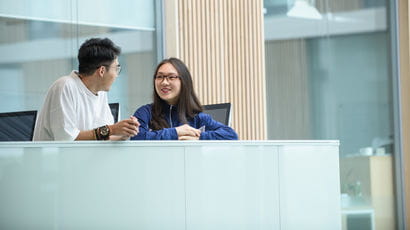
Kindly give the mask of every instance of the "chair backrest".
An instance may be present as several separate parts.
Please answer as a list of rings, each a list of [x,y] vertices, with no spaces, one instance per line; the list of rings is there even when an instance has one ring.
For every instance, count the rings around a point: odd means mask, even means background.
[[[203,106],[204,110],[203,112],[208,114],[212,116],[213,119],[221,123],[229,126],[230,124],[231,116],[231,103],[223,103],[219,104],[215,104],[205,105]]]
[[[12,112],[0,113],[0,141],[32,141],[37,114],[37,111],[22,111],[20,112]]]
[[[117,123],[120,115],[120,110],[119,103],[109,103],[109,104],[111,111],[112,114],[114,119],[114,123]]]

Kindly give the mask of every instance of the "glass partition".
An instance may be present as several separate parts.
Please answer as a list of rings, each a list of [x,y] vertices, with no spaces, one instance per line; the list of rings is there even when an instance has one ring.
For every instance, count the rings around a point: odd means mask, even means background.
[[[86,40],[92,37],[108,37],[123,49],[119,60],[124,69],[109,93],[109,102],[120,102],[121,118],[129,117],[136,108],[151,101],[151,84],[147,84],[146,79],[151,76],[158,59],[157,42],[156,13],[156,0],[124,0],[116,1],[106,0],[97,2],[88,0],[82,1],[75,0],[65,1],[44,0],[38,1],[16,0],[18,1],[0,3],[0,52],[4,55],[0,56],[0,75],[4,83],[0,87],[0,96],[8,99],[0,101],[0,112],[9,112],[31,110],[39,110],[48,88],[57,78],[69,74],[72,69],[77,69],[78,65],[76,56],[80,45]]]
[[[83,141],[79,142],[0,142],[0,229],[196,229],[234,229],[243,230],[266,229],[313,229],[318,230],[341,229],[339,192],[338,141],[210,141],[192,142],[170,141],[135,141],[109,142]]]
[[[341,194],[344,225],[347,229],[370,229],[372,225],[379,229],[395,229],[393,162],[394,151],[393,146],[393,93],[390,46],[390,34],[388,18],[389,1],[350,0],[346,1],[332,0],[264,0],[265,12],[265,44],[268,139],[340,139]]]

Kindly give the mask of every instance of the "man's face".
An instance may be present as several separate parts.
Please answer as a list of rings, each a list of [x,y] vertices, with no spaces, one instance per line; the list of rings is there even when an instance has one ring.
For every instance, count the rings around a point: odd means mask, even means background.
[[[112,85],[115,80],[119,75],[120,69],[121,68],[118,61],[118,58],[116,58],[109,66],[105,66],[106,71],[105,72],[102,79],[102,83],[101,85],[102,89],[100,90],[105,91],[109,91]]]

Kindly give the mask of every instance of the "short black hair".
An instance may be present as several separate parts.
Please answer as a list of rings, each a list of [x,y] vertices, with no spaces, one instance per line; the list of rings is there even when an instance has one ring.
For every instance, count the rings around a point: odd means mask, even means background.
[[[106,38],[103,39],[99,38],[92,38],[85,41],[81,46],[79,50],[78,56],[79,66],[79,73],[82,74],[89,75],[93,74],[96,69],[102,65],[109,65],[119,56],[121,52],[121,48],[115,45],[110,39]]]

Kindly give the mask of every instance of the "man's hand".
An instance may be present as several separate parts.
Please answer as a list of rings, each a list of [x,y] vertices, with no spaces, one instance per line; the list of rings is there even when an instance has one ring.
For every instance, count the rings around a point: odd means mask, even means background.
[[[137,119],[133,116],[132,116],[128,119],[126,119],[118,122],[114,124],[109,126],[110,130],[110,135],[111,135],[121,136],[122,138],[121,139],[125,140],[129,138],[130,137],[137,135],[139,131],[139,127],[140,125]]]
[[[179,138],[184,136],[197,137],[199,139],[201,132],[199,129],[196,129],[192,127],[187,124],[184,124],[184,125],[177,127],[176,128],[177,133]]]

